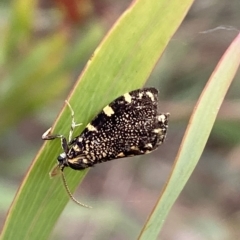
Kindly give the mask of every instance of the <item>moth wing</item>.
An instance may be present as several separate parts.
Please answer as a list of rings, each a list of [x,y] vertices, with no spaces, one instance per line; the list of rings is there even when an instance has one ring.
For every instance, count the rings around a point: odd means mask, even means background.
[[[144,154],[148,149],[152,149],[156,144],[156,137],[153,133],[156,123],[158,96],[158,91],[153,88],[144,88],[127,93],[119,97],[105,107],[103,109],[86,127],[82,134],[78,137],[78,141],[73,141],[77,143],[80,150],[93,162],[100,162],[118,158],[141,154]]]

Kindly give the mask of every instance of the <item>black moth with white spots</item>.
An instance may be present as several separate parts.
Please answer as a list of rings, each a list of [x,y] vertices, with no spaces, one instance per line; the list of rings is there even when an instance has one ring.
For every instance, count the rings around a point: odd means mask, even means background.
[[[61,138],[62,144],[64,151],[58,158],[58,166],[62,171],[66,166],[76,170],[81,170],[92,166],[98,163],[109,161],[115,159],[135,156],[145,154],[154,150],[165,141],[168,125],[169,113],[157,113],[158,97],[158,91],[154,88],[145,88],[132,91],[121,96],[116,99],[108,105],[89,123],[81,134],[73,139],[68,144],[65,137],[61,135],[49,135],[49,131],[43,135],[43,139],[50,140],[57,138]]]

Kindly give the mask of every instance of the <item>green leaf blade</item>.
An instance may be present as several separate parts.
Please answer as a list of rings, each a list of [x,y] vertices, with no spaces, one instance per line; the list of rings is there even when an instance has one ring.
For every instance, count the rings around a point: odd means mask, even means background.
[[[240,63],[240,33],[227,50],[215,69],[203,91],[195,108],[184,136],[170,176],[152,213],[146,223],[139,237],[140,240],[149,239],[156,239],[172,206],[181,192],[197,164],[200,158],[207,141],[216,118],[220,107],[230,85],[236,73]]]

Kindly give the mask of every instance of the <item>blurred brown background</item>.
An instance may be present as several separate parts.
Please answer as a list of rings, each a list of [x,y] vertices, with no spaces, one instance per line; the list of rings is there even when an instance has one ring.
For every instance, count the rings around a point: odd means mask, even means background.
[[[0,113],[0,195],[0,223],[2,227],[8,209],[23,178],[35,155],[42,144],[41,136],[44,131],[51,126],[62,106],[70,90],[85,64],[103,37],[132,1],[127,0],[121,1],[74,0],[0,1]],[[147,83],[148,86],[154,86],[160,90],[160,111],[172,113],[166,143],[151,155],[114,161],[96,166],[89,173],[75,196],[83,202],[94,206],[93,210],[82,209],[70,202],[64,211],[50,239],[135,239],[159,196],[159,190],[164,184],[168,176],[195,103],[220,58],[228,46],[238,33],[240,28],[240,0],[196,0],[186,18],[169,44]],[[165,240],[202,240],[209,239],[213,240],[240,239],[240,74],[238,73],[227,95],[201,159],[191,178],[169,214],[159,238]]]

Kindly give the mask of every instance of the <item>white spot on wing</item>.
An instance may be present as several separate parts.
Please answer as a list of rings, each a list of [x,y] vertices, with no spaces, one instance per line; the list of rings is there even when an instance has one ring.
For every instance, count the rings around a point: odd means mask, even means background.
[[[150,98],[153,102],[154,100],[154,96],[151,92],[147,91],[146,93]]]
[[[151,143],[146,144],[144,147],[147,148],[151,148],[152,150],[153,147]]]
[[[143,93],[139,93],[139,99],[142,99]]]
[[[162,114],[157,117],[157,118],[159,122],[164,122],[166,119],[165,115]]]
[[[88,163],[88,160],[84,158],[83,160],[82,158],[82,162],[86,164]]]

